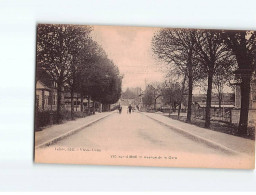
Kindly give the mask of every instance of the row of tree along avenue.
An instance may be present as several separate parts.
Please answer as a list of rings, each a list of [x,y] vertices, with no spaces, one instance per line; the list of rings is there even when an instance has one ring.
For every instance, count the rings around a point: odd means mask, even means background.
[[[57,94],[57,107],[56,111],[57,115],[57,122],[61,122],[61,114],[63,107],[62,96],[64,91],[70,93],[71,108],[70,110],[72,119],[74,119],[74,94],[79,94],[80,103],[81,107],[79,111],[83,112],[83,101],[85,97],[88,101],[88,106],[92,102],[98,102],[104,105],[116,103],[120,97],[121,93],[121,86],[122,78],[116,65],[108,57],[102,48],[91,37],[92,27],[88,26],[70,25],[39,24],[37,27],[37,46],[36,81],[40,80],[47,77],[55,83],[55,87]],[[87,110],[90,114],[90,109]]]
[[[241,90],[241,101],[240,120],[238,130],[238,134],[246,134],[247,130],[249,102],[250,88],[250,84],[252,76],[255,71],[256,49],[256,33],[252,31],[211,30],[170,29],[166,28],[159,30],[154,36],[152,40],[152,49],[157,58],[165,62],[169,65],[168,75],[179,75],[181,79],[180,85],[171,84],[167,82],[165,84],[165,93],[170,95],[166,97],[179,100],[173,103],[179,104],[183,101],[184,85],[186,82],[188,87],[187,98],[187,122],[191,122],[191,117],[192,95],[193,87],[203,85],[207,86],[205,117],[205,127],[210,127],[211,111],[210,113],[213,86],[217,86],[219,92],[223,91],[223,86],[232,79],[236,79],[237,83],[239,83]],[[151,90],[151,97],[158,98],[159,94],[158,90]],[[178,95],[178,99],[174,97]]]

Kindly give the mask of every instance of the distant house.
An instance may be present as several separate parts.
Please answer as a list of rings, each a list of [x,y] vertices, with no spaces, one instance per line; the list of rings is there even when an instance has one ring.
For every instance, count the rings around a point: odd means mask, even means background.
[[[56,110],[57,99],[57,95],[56,88],[53,87],[54,85],[47,86],[47,84],[40,80],[39,79],[36,83],[36,108],[43,111],[46,110]]]
[[[235,94],[233,93],[223,93],[223,95],[221,103],[221,107],[224,108],[234,108],[235,106]],[[207,95],[205,94],[194,94],[192,99],[193,103],[198,105],[203,108],[206,107],[206,103]],[[211,106],[212,108],[216,108],[219,107],[219,100],[217,94],[212,94],[211,102]]]
[[[37,69],[36,80],[36,100],[35,105],[37,110],[41,111],[50,110],[56,110],[57,108],[57,83],[53,81],[52,77],[45,71],[39,68]]]
[[[122,93],[119,103],[122,105],[127,106],[130,104],[134,106],[140,106],[138,105],[142,103],[142,92],[141,88],[138,87],[134,88],[127,88],[125,92]]]
[[[74,110],[77,111],[81,111],[81,97],[79,93],[75,93],[73,94]],[[71,93],[69,92],[65,92],[64,95],[64,99],[65,109],[67,110],[71,110]],[[83,105],[84,109],[87,109],[88,107],[88,99],[84,97],[83,100]],[[94,107],[93,106],[93,101],[91,101],[90,104],[90,108]]]

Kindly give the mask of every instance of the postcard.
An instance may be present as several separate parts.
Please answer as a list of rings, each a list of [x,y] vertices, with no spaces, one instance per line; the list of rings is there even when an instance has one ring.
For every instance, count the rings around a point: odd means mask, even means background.
[[[37,24],[36,31],[35,117],[34,136],[34,162],[38,163],[139,166],[204,168],[247,169],[255,169],[255,127],[256,105],[256,31],[245,30],[197,29],[123,26],[76,25],[68,24]]]

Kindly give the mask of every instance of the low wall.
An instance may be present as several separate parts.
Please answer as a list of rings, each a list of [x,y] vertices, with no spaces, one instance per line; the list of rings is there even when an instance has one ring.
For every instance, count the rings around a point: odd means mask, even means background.
[[[253,110],[249,110],[248,117],[248,125],[254,127],[255,127],[256,121],[256,111],[254,108]],[[240,109],[233,109],[232,112],[232,117],[231,119],[233,124],[237,124],[239,123],[240,115]]]

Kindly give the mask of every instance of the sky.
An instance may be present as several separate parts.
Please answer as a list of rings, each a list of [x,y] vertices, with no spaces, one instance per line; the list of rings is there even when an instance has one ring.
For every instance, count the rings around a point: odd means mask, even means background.
[[[153,53],[151,45],[151,41],[154,35],[161,28],[145,27],[117,26],[93,26],[92,38],[100,44],[107,54],[110,59],[118,66],[120,72],[123,76],[122,87],[123,92],[128,88],[141,87],[143,91],[148,83],[155,82],[162,82],[165,80],[166,72],[167,68],[165,63],[160,61]],[[203,86],[194,86],[193,91],[194,94],[205,94],[207,89]],[[225,86],[225,92],[232,92],[232,88]]]
[[[145,84],[150,82],[159,81],[163,80],[165,75],[161,69],[162,65],[154,56],[151,47],[151,41],[153,36],[156,31],[157,33],[158,28],[139,27],[107,26],[93,26],[93,30],[92,35],[93,39],[99,43],[103,48],[106,52],[109,58],[119,67],[120,72],[124,77],[122,83],[123,92],[127,87],[138,87],[145,88]]]

